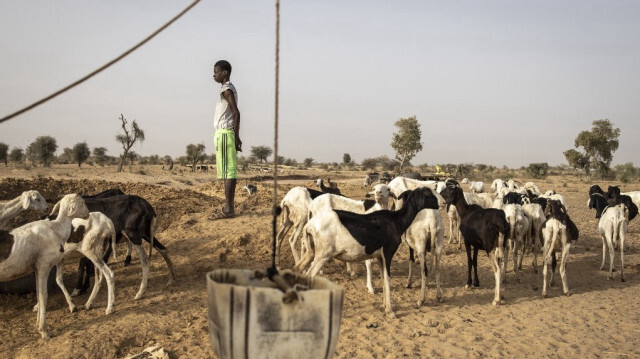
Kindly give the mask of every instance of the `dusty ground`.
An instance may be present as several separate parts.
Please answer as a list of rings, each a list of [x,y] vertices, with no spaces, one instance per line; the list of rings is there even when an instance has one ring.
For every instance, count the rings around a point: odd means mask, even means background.
[[[414,288],[406,289],[407,245],[400,246],[392,264],[392,300],[398,319],[388,319],[382,311],[381,282],[374,276],[375,296],[366,292],[362,266],[358,277],[349,278],[338,261],[328,264],[323,271],[327,277],[347,290],[336,358],[446,357],[451,358],[535,357],[540,358],[639,358],[640,318],[640,227],[637,219],[631,223],[626,246],[626,283],[620,282],[618,271],[614,281],[608,281],[605,272],[598,270],[601,256],[601,241],[597,233],[595,216],[586,206],[589,183],[575,178],[551,178],[537,183],[542,190],[554,189],[567,197],[571,217],[580,228],[580,237],[569,257],[568,274],[571,297],[563,296],[558,286],[552,288],[548,300],[541,297],[542,276],[533,273],[530,254],[526,256],[521,284],[516,282],[511,271],[507,273],[508,282],[504,288],[505,305],[491,306],[493,278],[486,255],[479,255],[480,289],[466,290],[466,258],[464,253],[447,244],[442,269],[444,303],[435,302],[433,277],[429,278],[428,302],[418,309],[419,280],[414,279]],[[167,288],[167,268],[159,255],[153,257],[148,290],[143,300],[133,301],[142,274],[136,257],[131,267],[124,267],[122,262],[111,263],[116,282],[116,305],[114,314],[105,316],[106,290],[102,289],[93,309],[70,314],[61,292],[56,288],[49,295],[47,318],[52,338],[47,341],[41,340],[35,326],[34,295],[0,295],[0,358],[99,358],[126,357],[152,345],[164,346],[171,358],[214,358],[208,335],[205,274],[216,268],[266,269],[270,262],[272,183],[258,181],[259,195],[250,199],[239,188],[237,199],[237,218],[213,222],[206,219],[212,208],[220,206],[223,200],[221,183],[212,181],[212,174],[162,171],[158,168],[135,168],[118,175],[113,168],[61,166],[48,169],[17,170],[0,166],[0,200],[10,199],[27,189],[37,189],[51,202],[67,192],[93,193],[116,186],[128,193],[143,196],[154,206],[158,215],[158,239],[166,245],[175,264],[179,281]],[[340,184],[344,194],[361,199],[367,190],[361,186],[360,174],[334,174],[330,177]],[[283,180],[279,186],[279,199],[295,184],[311,186],[312,174],[304,173],[295,180]],[[69,264],[65,271],[65,283],[72,288],[75,279],[74,264]],[[285,268],[293,264],[288,249],[282,258]],[[640,183],[621,186],[623,190],[639,190]],[[33,218],[35,214],[25,214],[13,224]],[[75,298],[76,304],[83,304],[88,295]],[[121,244],[120,258],[124,258],[124,248]],[[620,267],[618,253],[615,265]],[[249,180],[241,179],[240,186]]]

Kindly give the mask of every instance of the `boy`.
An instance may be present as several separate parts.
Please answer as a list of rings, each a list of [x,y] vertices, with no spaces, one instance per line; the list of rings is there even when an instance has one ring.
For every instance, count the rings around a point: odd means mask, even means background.
[[[231,69],[231,64],[225,60],[221,60],[215,63],[213,75],[214,80],[222,85],[218,97],[215,109],[214,121],[215,129],[214,140],[216,151],[216,157],[217,175],[218,179],[224,179],[225,183],[225,195],[226,205],[221,209],[216,209],[209,219],[213,220],[224,218],[231,218],[235,216],[234,202],[237,173],[236,167],[237,151],[242,151],[241,147],[242,143],[239,137],[240,121],[240,113],[237,107],[237,91],[230,81]]]

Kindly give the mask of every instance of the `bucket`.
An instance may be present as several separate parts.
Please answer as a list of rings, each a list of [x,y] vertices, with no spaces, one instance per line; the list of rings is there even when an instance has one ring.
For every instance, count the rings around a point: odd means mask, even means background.
[[[209,272],[207,277],[209,334],[212,347],[215,353],[222,359],[241,358],[331,358],[335,353],[340,327],[344,293],[343,289],[323,277],[315,277],[311,283],[305,276],[288,271],[280,271],[281,275],[288,278],[296,284],[308,285],[308,289],[297,291],[302,300],[294,300],[287,303],[283,302],[283,293],[269,278],[257,279],[254,271],[237,269],[220,269]]]

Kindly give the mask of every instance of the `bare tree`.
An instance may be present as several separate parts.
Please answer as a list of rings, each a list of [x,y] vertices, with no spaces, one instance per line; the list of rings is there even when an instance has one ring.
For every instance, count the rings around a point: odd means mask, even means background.
[[[124,134],[120,134],[116,135],[116,140],[121,143],[123,148],[123,152],[120,156],[120,161],[117,172],[121,172],[125,161],[128,157],[128,154],[131,148],[135,143],[137,141],[142,142],[145,138],[144,131],[139,128],[135,120],[134,119],[131,125],[127,130],[127,121],[121,113],[120,119],[122,123],[122,127]]]

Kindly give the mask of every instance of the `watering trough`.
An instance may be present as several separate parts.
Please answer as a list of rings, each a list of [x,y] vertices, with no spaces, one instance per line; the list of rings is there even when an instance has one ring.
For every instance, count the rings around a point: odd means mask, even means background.
[[[339,333],[344,293],[343,289],[325,278],[315,277],[311,282],[305,276],[289,271],[281,271],[281,276],[291,284],[304,285],[306,289],[297,291],[300,300],[283,301],[283,293],[275,283],[266,278],[258,278],[255,271],[236,269],[219,269],[207,273],[208,309],[208,316],[210,340],[214,352],[221,358],[227,359],[234,358],[331,358],[335,352]]]

